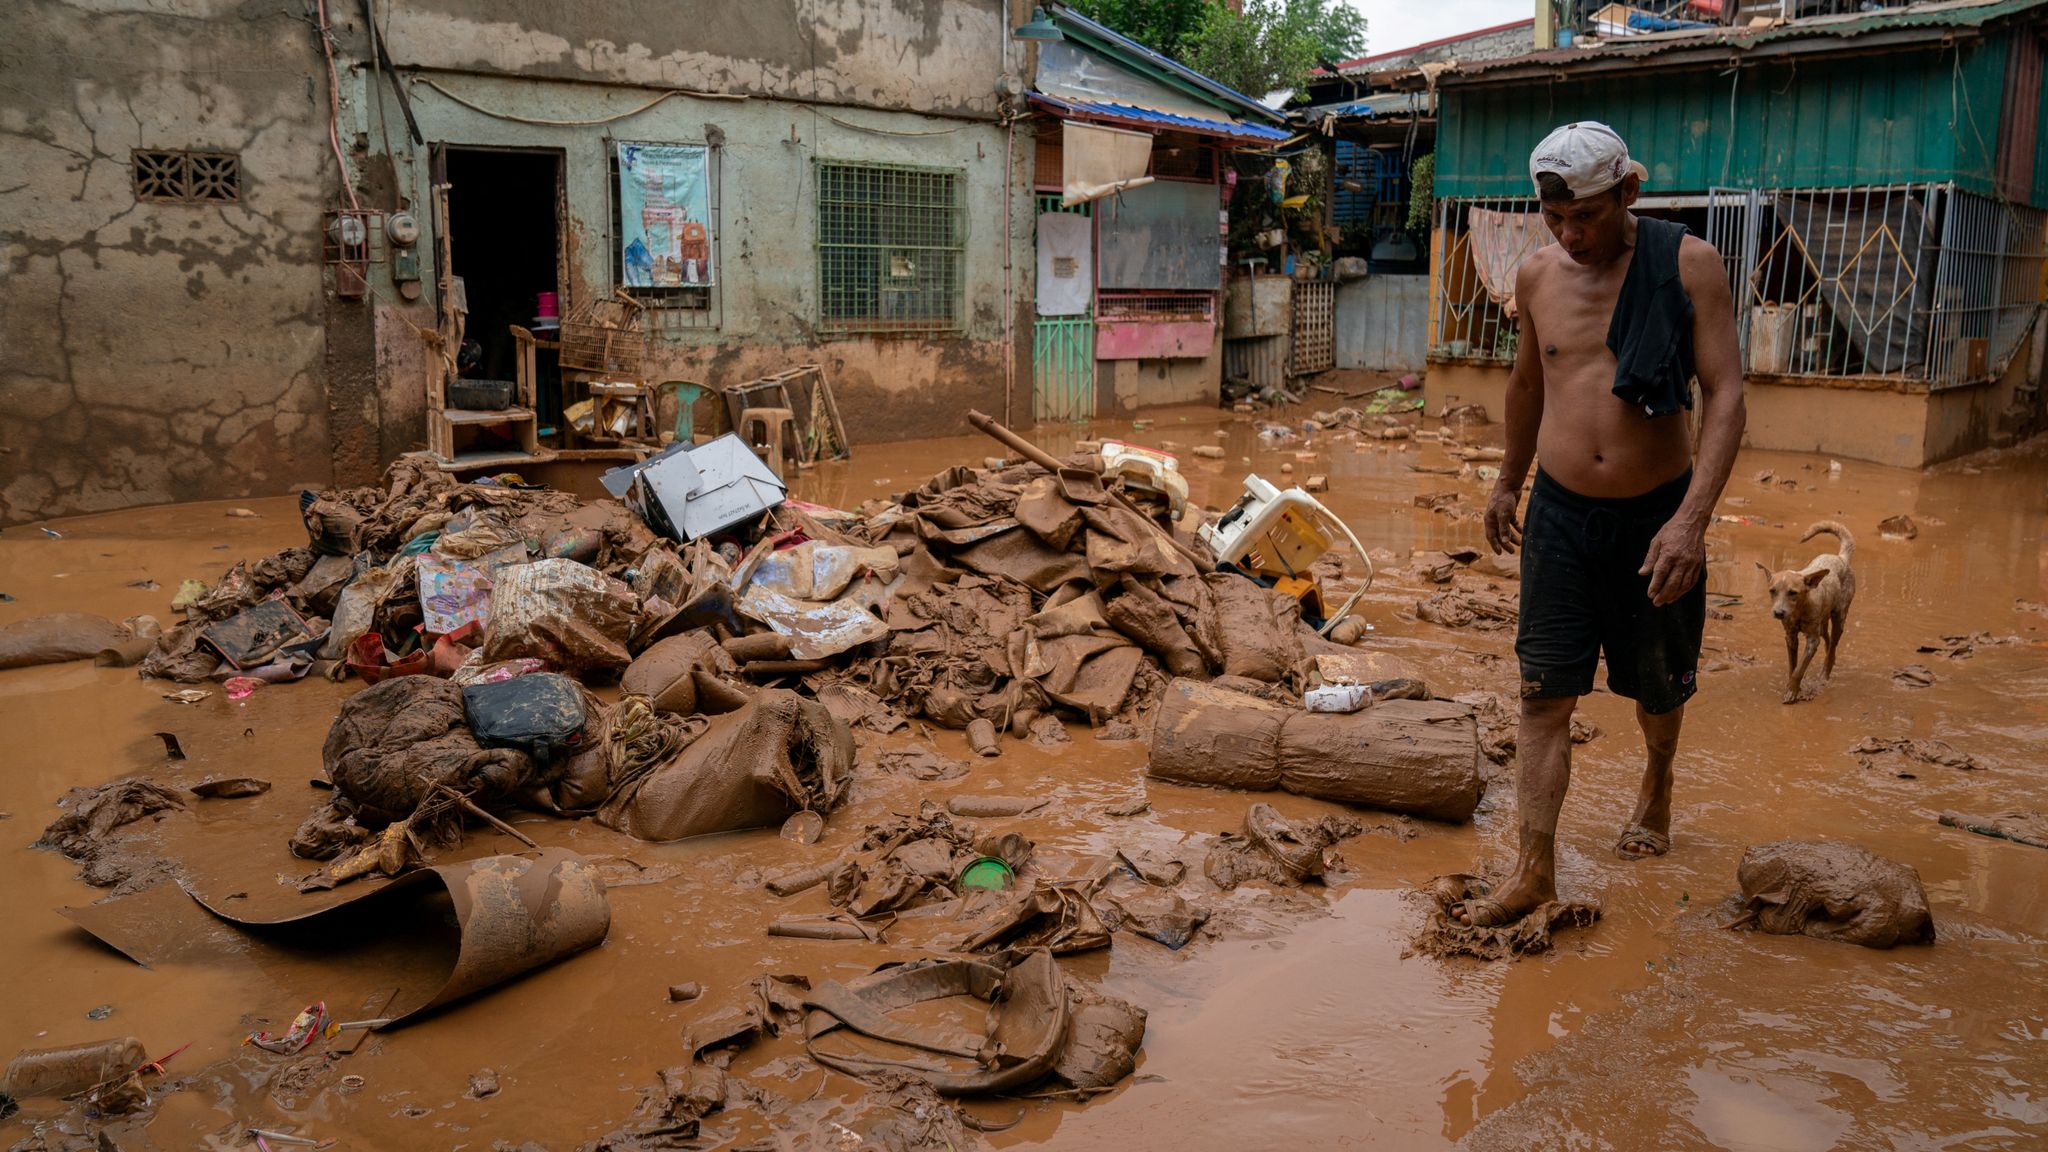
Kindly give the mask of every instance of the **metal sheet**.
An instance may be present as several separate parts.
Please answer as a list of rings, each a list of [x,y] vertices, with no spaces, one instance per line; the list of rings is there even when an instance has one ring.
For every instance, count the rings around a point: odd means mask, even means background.
[[[1221,270],[1218,258],[1218,214],[1222,200],[1214,184],[1160,180],[1099,202],[1099,289],[1213,290],[1221,287]]]
[[[1428,279],[1427,275],[1375,276],[1338,285],[1336,299],[1336,368],[1419,373],[1425,369],[1427,346]]]
[[[610,912],[602,878],[582,856],[564,849],[548,847],[528,856],[495,856],[419,869],[383,883],[361,882],[323,893],[303,894],[282,890],[211,895],[187,889],[187,901],[166,883],[118,900],[60,911],[86,931],[141,964],[204,960],[277,948],[311,966],[324,962],[349,968],[354,934],[334,931],[328,948],[315,958],[256,933],[225,931],[221,922],[246,930],[301,925],[318,933],[327,921],[374,922],[365,912],[437,889],[445,891],[454,915],[452,925],[438,918],[387,926],[419,951],[446,958],[445,972],[406,980],[385,1014],[390,1026],[594,947],[608,935]],[[455,932],[452,953],[445,938],[426,939],[451,926]],[[191,913],[201,905],[219,921]]]

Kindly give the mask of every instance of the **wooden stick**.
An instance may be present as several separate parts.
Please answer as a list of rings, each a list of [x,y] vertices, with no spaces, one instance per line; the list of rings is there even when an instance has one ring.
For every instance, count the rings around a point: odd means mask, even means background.
[[[469,797],[454,790],[445,785],[438,786],[450,793],[464,810],[482,819],[502,832],[518,840],[531,849],[540,849],[539,844],[507,823],[475,804]]]

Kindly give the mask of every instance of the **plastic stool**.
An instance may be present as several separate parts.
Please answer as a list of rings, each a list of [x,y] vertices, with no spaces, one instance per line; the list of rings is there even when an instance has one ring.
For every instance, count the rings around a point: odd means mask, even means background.
[[[786,478],[785,464],[790,459],[801,460],[801,454],[793,412],[787,408],[749,408],[742,411],[739,430],[742,438],[778,477]]]

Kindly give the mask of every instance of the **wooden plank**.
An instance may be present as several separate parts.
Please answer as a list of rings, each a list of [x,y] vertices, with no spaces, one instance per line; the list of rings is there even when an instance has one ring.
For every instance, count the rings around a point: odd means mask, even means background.
[[[504,424],[533,421],[536,415],[531,409],[520,407],[510,407],[500,410],[478,410],[447,408],[440,413],[442,419],[452,425],[493,424]]]

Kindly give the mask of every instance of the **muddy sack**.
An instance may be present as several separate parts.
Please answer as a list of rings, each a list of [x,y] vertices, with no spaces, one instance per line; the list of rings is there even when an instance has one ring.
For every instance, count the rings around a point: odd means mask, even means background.
[[[522,657],[543,658],[550,667],[573,674],[595,669],[624,669],[632,660],[627,645],[638,611],[638,602],[627,585],[583,564],[568,559],[549,559],[507,568],[494,578],[488,615],[489,627],[482,655],[486,663]]]
[[[472,793],[479,802],[529,787],[537,775],[531,757],[516,748],[481,748],[466,722],[463,689],[429,676],[407,676],[390,679],[357,693],[342,703],[322,749],[323,768],[339,793],[362,808],[365,817],[375,824],[406,818],[439,784]]]
[[[1278,682],[1305,659],[1305,649],[1298,634],[1299,606],[1295,600],[1259,585],[1248,578],[1230,573],[1214,573],[1205,578],[1215,606],[1224,674],[1268,682]]]
[[[851,731],[821,705],[787,690],[769,689],[738,710],[711,718],[709,728],[673,759],[651,769],[618,789],[595,814],[599,823],[645,841],[668,841],[717,832],[779,826],[798,810],[829,812],[843,798],[855,757]]]
[[[1469,819],[1478,803],[1481,786],[1476,722],[1468,708],[1454,703],[1422,700],[1391,700],[1351,715],[1314,713],[1199,681],[1173,680],[1162,697],[1153,728],[1148,775],[1170,782],[1261,791],[1282,790],[1310,797],[1455,822]]]
[[[660,640],[637,656],[621,677],[620,688],[622,694],[647,696],[656,711],[683,714],[700,712],[693,672],[703,672],[718,676],[736,675],[738,666],[707,629],[698,629]]]
[[[574,681],[554,673],[535,673],[507,680],[470,685],[461,689],[464,713],[480,748],[515,748],[532,757],[537,764],[547,765],[576,754],[581,747],[588,716],[582,691]]]
[[[101,652],[133,638],[127,631],[103,616],[76,612],[62,612],[18,621],[0,627],[0,669],[4,669],[93,658]]]
[[[1881,949],[1901,944],[1934,943],[1936,932],[1917,871],[1855,845],[1841,842],[1787,841],[1749,847],[1745,852],[1736,872],[1742,895],[1742,912],[1730,927],[1751,925],[1772,934],[1798,934]]]

